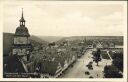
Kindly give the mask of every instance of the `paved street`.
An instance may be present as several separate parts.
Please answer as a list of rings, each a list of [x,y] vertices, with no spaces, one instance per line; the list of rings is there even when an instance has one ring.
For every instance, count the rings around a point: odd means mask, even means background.
[[[93,70],[90,70],[85,66],[88,65],[89,62],[92,61],[93,61],[91,57],[92,57],[92,53],[91,55],[92,51],[90,50],[88,50],[81,58],[77,60],[77,61],[72,68],[69,68],[62,77],[65,78],[89,78],[91,76],[95,78],[103,78],[103,72],[102,72],[104,68],[104,67],[106,64],[110,64],[110,60],[101,59],[103,60],[100,62],[99,61],[99,66],[96,66],[96,64],[94,61],[92,65],[93,66]],[[85,75],[85,71],[87,71],[91,74],[88,75]]]

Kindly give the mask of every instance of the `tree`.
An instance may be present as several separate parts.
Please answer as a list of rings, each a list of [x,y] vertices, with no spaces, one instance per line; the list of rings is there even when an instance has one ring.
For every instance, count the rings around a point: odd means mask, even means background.
[[[118,52],[113,55],[113,59],[112,64],[118,68],[122,73],[123,71],[123,52]]]
[[[122,78],[124,76],[119,72],[118,68],[112,65],[108,65],[110,66],[105,66],[104,69],[104,77],[107,78]]]
[[[94,58],[93,62],[94,61],[97,63],[97,67],[100,60],[101,62],[101,50],[100,49],[96,49],[98,50],[94,53],[93,57],[94,55],[93,60]]]

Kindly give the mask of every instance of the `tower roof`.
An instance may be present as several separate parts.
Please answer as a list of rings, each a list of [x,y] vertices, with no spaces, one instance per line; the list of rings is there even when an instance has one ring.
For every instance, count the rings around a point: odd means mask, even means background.
[[[17,27],[17,28],[15,32],[15,35],[18,36],[25,36],[29,37],[30,35],[27,28],[28,27],[21,26]]]
[[[27,27],[25,27],[25,23],[24,24],[21,22],[25,22],[24,18],[23,15],[23,8],[22,11],[22,16],[20,20],[20,24],[21,23],[19,27],[18,26],[15,32],[15,36],[25,36],[29,37],[30,35],[28,31]]]

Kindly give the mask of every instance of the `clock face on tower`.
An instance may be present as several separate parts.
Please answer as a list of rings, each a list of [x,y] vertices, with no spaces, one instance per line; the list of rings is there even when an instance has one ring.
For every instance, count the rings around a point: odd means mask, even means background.
[[[28,40],[27,37],[15,37],[14,40],[14,44],[27,44]]]

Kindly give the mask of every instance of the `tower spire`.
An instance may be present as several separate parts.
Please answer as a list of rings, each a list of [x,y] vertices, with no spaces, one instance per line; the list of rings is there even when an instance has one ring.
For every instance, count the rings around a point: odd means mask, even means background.
[[[23,7],[22,9],[22,19],[23,17]]]

